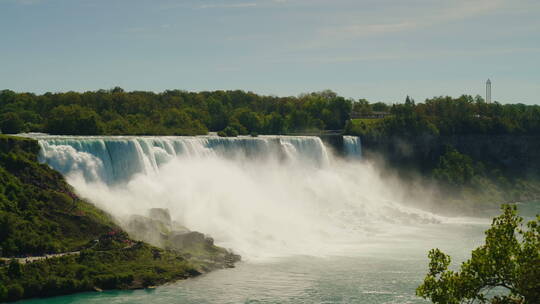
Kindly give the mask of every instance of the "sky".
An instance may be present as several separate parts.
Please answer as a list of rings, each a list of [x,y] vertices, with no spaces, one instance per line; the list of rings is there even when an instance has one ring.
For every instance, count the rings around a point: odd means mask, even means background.
[[[267,95],[290,96],[308,92],[330,89],[345,97],[387,102],[402,102],[408,94],[418,101],[441,95],[458,96],[462,94],[485,95],[485,81],[491,78],[493,99],[503,103],[540,104],[540,1],[536,0],[0,0],[0,88],[38,93],[106,89],[119,86],[127,90],[149,90],[158,92],[168,89],[196,91],[223,89],[239,89]]]

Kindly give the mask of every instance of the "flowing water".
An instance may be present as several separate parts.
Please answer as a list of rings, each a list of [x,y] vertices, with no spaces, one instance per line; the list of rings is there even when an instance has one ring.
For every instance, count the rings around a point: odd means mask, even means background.
[[[466,218],[448,218],[415,208],[419,205],[405,196],[405,192],[398,181],[382,177],[376,167],[361,158],[361,143],[357,137],[344,137],[342,147],[328,147],[317,137],[263,136],[258,137],[222,138],[214,136],[190,137],[82,137],[29,134],[39,140],[41,148],[40,160],[63,173],[79,194],[120,219],[136,214],[145,214],[149,208],[168,208],[173,220],[189,228],[212,236],[218,245],[228,248],[242,255],[243,261],[234,269],[216,271],[197,278],[171,284],[149,291],[119,291],[80,294],[44,300],[31,300],[24,303],[337,303],[424,303],[413,295],[427,269],[426,251],[437,246],[463,261],[470,250],[480,244],[490,219]],[[423,197],[423,189],[418,189],[418,198]]]

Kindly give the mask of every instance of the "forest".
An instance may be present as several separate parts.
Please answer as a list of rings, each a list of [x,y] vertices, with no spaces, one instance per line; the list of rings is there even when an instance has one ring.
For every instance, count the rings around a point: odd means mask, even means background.
[[[394,136],[408,137],[428,134],[436,136],[470,134],[538,134],[540,130],[540,105],[487,103],[479,96],[463,95],[457,98],[446,96],[434,97],[418,103],[408,96],[405,101],[391,104],[342,97],[330,90],[303,94],[289,97],[266,96],[238,90],[233,91],[191,92],[176,90],[169,90],[159,93],[140,91],[125,92],[122,88],[116,87],[109,90],[37,94],[31,93],[19,93],[9,90],[0,91],[0,130],[6,134],[25,132],[42,132],[52,134],[81,135],[199,135],[216,132],[226,136],[257,134],[290,134],[313,131],[345,129],[346,133],[365,137]],[[384,112],[386,117],[382,119],[356,119],[350,120],[351,116],[367,117],[375,112]]]
[[[25,132],[43,132],[51,134],[82,135],[200,135],[220,131],[230,136],[256,134],[282,134],[314,130],[342,129],[349,118],[353,100],[342,98],[330,90],[293,97],[262,96],[250,92],[238,91],[191,92],[172,90],[159,93],[137,91],[127,92],[118,87],[111,90],[104,90],[80,93],[75,92],[35,94],[31,93],[18,93],[8,90],[0,91],[0,130],[6,134]]]
[[[354,103],[352,111],[358,114],[366,116],[375,111],[385,111],[388,115],[383,119],[360,119],[349,122],[346,127],[346,133],[367,137],[391,136],[412,137],[421,135],[442,136],[480,134],[493,135],[504,135],[509,134],[532,135],[540,134],[540,105],[535,105],[490,103],[486,103],[481,96],[463,95],[457,98],[446,96],[435,97],[427,99],[422,103],[417,103],[411,98],[407,96],[404,103],[389,105],[382,103],[370,103],[365,100],[360,100]]]

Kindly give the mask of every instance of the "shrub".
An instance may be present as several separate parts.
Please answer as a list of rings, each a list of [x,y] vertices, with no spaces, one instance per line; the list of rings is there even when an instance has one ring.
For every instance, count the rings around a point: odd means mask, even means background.
[[[225,129],[219,132],[218,131],[218,136],[223,137],[236,137],[240,134],[234,128],[230,127],[226,127]]]
[[[540,214],[535,220],[528,223],[525,228],[515,206],[503,205],[503,214],[493,220],[491,228],[486,231],[485,245],[473,250],[471,259],[462,264],[459,271],[447,270],[452,258],[438,249],[434,249],[429,252],[429,271],[424,280],[417,290],[417,295],[430,300],[436,304],[479,303],[520,303],[527,304],[540,303]],[[506,289],[506,294],[488,299],[487,293],[494,288]]]
[[[17,260],[13,259],[10,263],[8,267],[8,276],[13,279],[16,278],[20,277],[22,273],[22,268],[20,264]]]
[[[0,283],[0,301],[3,301],[7,299],[8,294],[8,290],[2,283],[1,281]]]
[[[16,134],[22,132],[24,127],[24,121],[20,118],[18,114],[10,112],[0,116],[0,129],[1,133],[8,134]]]
[[[24,294],[24,288],[19,284],[15,284],[8,286],[8,295],[7,299],[10,300],[16,300],[22,298]]]

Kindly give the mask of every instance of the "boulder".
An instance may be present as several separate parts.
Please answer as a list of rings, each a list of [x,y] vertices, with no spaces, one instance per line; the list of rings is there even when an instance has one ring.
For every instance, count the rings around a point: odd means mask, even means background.
[[[172,221],[172,229],[170,229],[174,232],[189,232],[190,230],[179,222],[177,221]]]
[[[193,231],[191,232],[176,232],[172,233],[169,237],[169,242],[174,249],[183,249],[194,246],[194,245],[207,242],[203,233]]]
[[[131,215],[128,220],[125,229],[133,238],[147,242],[155,246],[162,247],[164,243],[163,244],[163,239],[168,235],[170,231],[170,227],[166,226],[162,221],[157,220],[147,217],[139,215]]]
[[[170,228],[172,226],[172,222],[169,210],[168,209],[160,208],[153,208],[148,210],[148,217],[154,220],[160,221],[161,222],[165,225]]]

